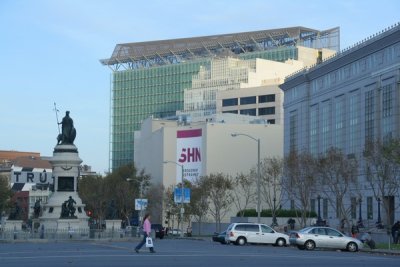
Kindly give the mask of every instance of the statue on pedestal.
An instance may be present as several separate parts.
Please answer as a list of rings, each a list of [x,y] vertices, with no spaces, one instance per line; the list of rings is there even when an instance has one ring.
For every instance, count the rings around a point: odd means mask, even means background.
[[[76,218],[75,213],[76,209],[74,206],[75,203],[76,205],[76,201],[70,196],[69,195],[69,199],[63,202],[61,209],[61,214],[60,218],[65,218],[63,219],[72,218]]]
[[[59,134],[57,138],[58,144],[64,145],[65,144],[73,144],[74,141],[76,136],[76,130],[74,127],[72,118],[69,115],[70,111],[66,111],[66,115],[65,116],[62,120],[62,122],[59,122],[57,123],[62,125],[62,130],[60,134]]]
[[[40,200],[36,200],[36,201],[33,208],[34,210],[34,218],[38,218],[40,215],[41,210],[41,206],[40,204],[41,200],[39,199]]]
[[[9,220],[22,220],[22,210],[18,203],[19,202],[15,202],[13,209],[10,213],[8,219]]]

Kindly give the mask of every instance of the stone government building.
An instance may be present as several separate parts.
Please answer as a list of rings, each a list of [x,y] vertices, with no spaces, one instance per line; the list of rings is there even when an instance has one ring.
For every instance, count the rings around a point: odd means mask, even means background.
[[[393,138],[400,138],[400,25],[399,23],[373,36],[362,41],[331,58],[309,69],[305,69],[286,78],[285,83],[280,86],[284,92],[284,152],[286,156],[293,149],[300,151],[304,150],[316,155],[324,152],[331,147],[339,148],[349,156],[361,161],[366,140]],[[400,200],[399,195],[393,195],[375,196],[365,176],[360,172],[358,180],[362,187],[361,205],[358,193],[350,191],[346,203],[352,210],[352,219],[356,222],[360,205],[362,218],[372,223],[376,222],[379,218],[378,209],[381,201],[389,201],[391,218],[387,218],[392,222],[400,218],[399,204]],[[321,199],[322,217],[329,220],[330,224],[335,225],[339,224],[334,208],[329,205],[327,199]],[[312,209],[316,210],[317,194],[311,199]],[[382,207],[382,222],[386,223],[387,215]]]

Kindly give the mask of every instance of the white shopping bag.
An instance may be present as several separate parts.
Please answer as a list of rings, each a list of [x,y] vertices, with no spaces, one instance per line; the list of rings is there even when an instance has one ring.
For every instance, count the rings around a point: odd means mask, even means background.
[[[153,247],[153,241],[151,237],[147,237],[146,240],[146,247],[150,248]]]

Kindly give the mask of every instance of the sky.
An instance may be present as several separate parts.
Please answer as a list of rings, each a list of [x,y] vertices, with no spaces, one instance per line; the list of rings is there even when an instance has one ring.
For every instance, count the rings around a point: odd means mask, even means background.
[[[212,35],[299,26],[320,30],[324,30],[339,26],[340,30],[341,49],[348,47],[400,21],[400,0],[363,1],[343,0],[327,1],[305,0],[282,0],[278,1],[262,0],[237,1],[233,0],[149,0],[145,1],[121,0],[0,0],[0,150],[9,150],[38,152],[43,156],[52,156],[53,150],[57,142],[58,128],[54,102],[59,110],[57,114],[59,122],[68,110],[78,133],[74,143],[78,148],[79,154],[84,164],[92,166],[92,170],[101,173],[107,172],[109,167],[110,99],[110,83],[111,69],[100,64],[99,60],[111,57],[115,44]]]

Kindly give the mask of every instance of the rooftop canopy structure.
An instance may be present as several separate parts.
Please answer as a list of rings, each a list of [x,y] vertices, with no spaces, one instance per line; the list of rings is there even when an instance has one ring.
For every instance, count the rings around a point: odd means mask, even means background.
[[[314,48],[326,48],[338,51],[340,50],[340,31],[339,27],[321,31],[303,27],[286,28],[247,32],[208,36],[155,41],[120,44],[117,44],[110,58],[99,61],[104,65],[108,65],[113,71],[117,71],[122,67],[125,69],[132,69],[149,68],[156,66],[181,63],[190,60],[230,55],[237,55],[251,52],[262,51],[279,47],[295,46],[299,45]]]

